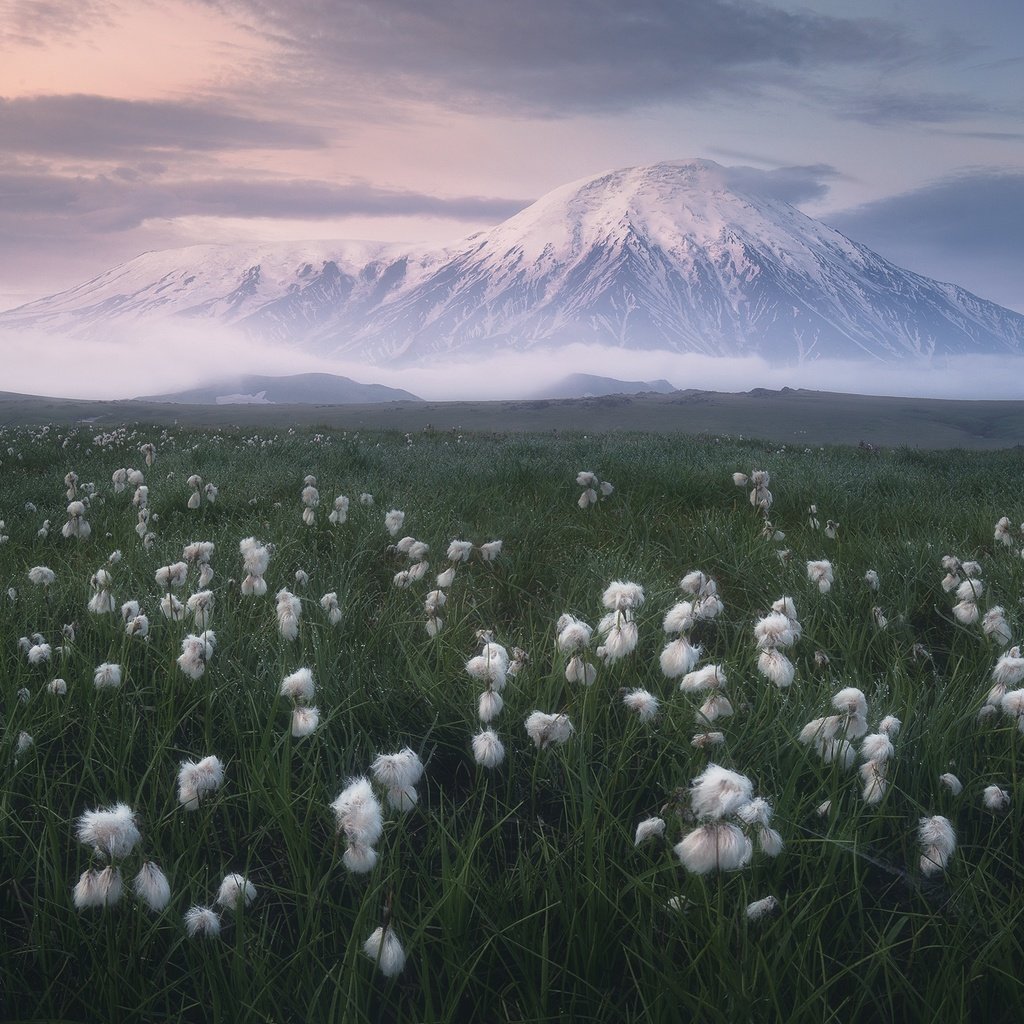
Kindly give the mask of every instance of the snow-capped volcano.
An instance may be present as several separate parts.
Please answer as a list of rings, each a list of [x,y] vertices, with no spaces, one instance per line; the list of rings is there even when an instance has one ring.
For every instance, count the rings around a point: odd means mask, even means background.
[[[710,161],[692,160],[619,170],[561,187],[500,225],[444,247],[337,242],[192,247],[145,254],[78,287],[0,315],[0,327],[38,327],[81,335],[98,334],[115,322],[144,326],[165,319],[237,326],[253,337],[379,364],[426,362],[438,357],[579,342],[619,347],[734,356],[759,354],[775,364],[827,357],[893,360],[906,356],[1024,351],[1024,317],[967,292],[896,267],[878,255],[786,203],[732,189],[728,170]]]

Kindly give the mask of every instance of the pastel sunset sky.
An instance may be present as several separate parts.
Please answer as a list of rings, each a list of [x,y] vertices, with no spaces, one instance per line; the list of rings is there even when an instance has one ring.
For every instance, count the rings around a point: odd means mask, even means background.
[[[751,186],[778,194],[909,268],[956,283],[1024,312],[1024,5],[1018,0],[900,0],[731,2],[727,0],[197,0],[0,0],[0,309],[73,285],[143,251],[206,241],[325,238],[446,241],[498,222],[555,186],[611,168],[695,156],[747,168]]]

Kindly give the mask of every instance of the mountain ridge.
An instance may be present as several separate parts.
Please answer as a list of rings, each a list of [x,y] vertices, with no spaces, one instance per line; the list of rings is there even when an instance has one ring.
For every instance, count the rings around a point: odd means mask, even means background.
[[[334,242],[202,246],[148,253],[69,290],[0,314],[0,325],[95,336],[114,325],[228,326],[260,340],[381,365],[415,365],[462,357],[583,343],[623,349],[698,353],[713,356],[759,356],[783,366],[828,357],[887,361],[974,352],[1019,353],[1024,350],[1024,317],[959,288],[906,271],[782,201],[760,197],[731,187],[726,169],[710,161],[692,159],[617,170],[562,186],[495,227],[445,246],[403,246],[392,243]]]

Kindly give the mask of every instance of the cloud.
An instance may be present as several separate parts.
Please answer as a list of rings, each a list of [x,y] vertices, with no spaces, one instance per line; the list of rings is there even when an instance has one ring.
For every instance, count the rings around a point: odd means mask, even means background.
[[[0,208],[0,237],[28,239],[35,235],[74,230],[81,233],[126,231],[148,220],[195,216],[313,219],[356,216],[429,216],[472,221],[507,218],[526,205],[526,200],[475,196],[440,196],[416,191],[380,188],[363,182],[339,185],[315,180],[251,180],[240,178],[180,180],[138,167],[119,167],[108,175],[70,177],[20,168],[0,169],[0,195],[7,200]]]
[[[863,95],[843,105],[847,117],[876,127],[909,124],[937,125],[1003,111],[1003,106],[989,100],[965,94],[909,91],[888,92]]]
[[[746,166],[732,166],[725,169],[726,178],[730,186],[738,190],[783,201],[793,205],[823,198],[829,191],[829,181],[842,176],[836,168],[828,164],[788,166],[767,170]]]
[[[361,92],[430,99],[449,107],[527,112],[557,117],[579,112],[618,111],[649,103],[722,94],[747,94],[766,81],[785,80],[804,71],[844,65],[878,66],[918,49],[896,25],[868,18],[838,17],[732,0],[634,0],[621,4],[598,0],[374,0],[373,4],[350,0],[326,3],[309,0],[277,6],[263,0],[223,0],[220,5],[284,48],[282,75],[298,56]]]
[[[319,148],[325,143],[319,131],[285,120],[271,120],[223,110],[214,106],[166,100],[128,100],[94,95],[74,94],[0,99],[0,137],[7,153],[99,159],[137,158],[141,153],[182,152],[210,152],[245,149],[304,149]]]
[[[1024,173],[985,168],[968,170],[903,194],[882,199],[826,218],[833,226],[896,262],[942,280],[952,281],[990,299],[1024,311],[1024,287],[1019,270],[1024,264],[1024,236],[1018,226],[1024,222]]]
[[[31,0],[0,0],[0,52],[22,46],[45,47],[57,38],[74,38],[96,24],[109,25],[112,6],[109,0]]]

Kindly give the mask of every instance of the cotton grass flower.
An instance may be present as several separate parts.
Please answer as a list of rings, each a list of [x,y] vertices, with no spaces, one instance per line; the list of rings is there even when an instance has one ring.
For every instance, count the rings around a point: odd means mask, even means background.
[[[993,784],[985,787],[983,793],[983,804],[988,811],[995,813],[1000,813],[1006,811],[1009,807],[1011,802],[1009,793],[998,786]]]
[[[128,804],[118,803],[112,807],[86,812],[76,822],[76,837],[82,844],[93,847],[97,854],[119,860],[129,855],[142,838],[132,811]]]
[[[102,663],[95,669],[93,680],[96,689],[115,689],[121,686],[122,680],[122,672],[120,664],[110,663]]]
[[[336,592],[330,592],[321,596],[320,603],[321,607],[327,615],[330,625],[336,625],[340,624],[343,618],[343,614],[339,604],[338,596]]]
[[[637,826],[634,841],[634,846],[638,846],[650,838],[663,836],[666,828],[666,823],[661,817],[653,817],[640,822]]]
[[[922,852],[920,859],[920,869],[925,876],[935,875],[945,870],[956,848],[956,838],[952,825],[948,819],[940,815],[929,817],[922,817],[919,822],[918,839]]]
[[[627,708],[636,713],[642,722],[652,722],[656,717],[660,706],[657,697],[644,689],[634,689],[623,694],[622,701]]]
[[[191,595],[186,602],[186,612],[192,615],[195,624],[198,629],[206,629],[212,618],[214,603],[214,593],[209,590],[202,590]]]
[[[484,768],[491,769],[497,767],[503,762],[505,755],[505,749],[498,736],[490,729],[486,729],[472,737],[471,744],[475,761]]]
[[[339,495],[334,499],[332,511],[328,515],[329,522],[335,525],[339,525],[344,524],[347,520],[350,504],[349,498],[343,495]]]
[[[28,578],[30,582],[45,589],[52,585],[56,579],[56,575],[52,569],[44,566],[34,566],[28,572]]]
[[[332,803],[331,808],[335,815],[337,829],[344,834],[349,844],[343,859],[347,868],[354,873],[366,873],[375,866],[377,858],[373,848],[383,833],[383,820],[381,807],[373,791],[371,783],[364,776],[352,779]]]
[[[486,562],[494,562],[502,552],[503,540],[494,540],[481,545],[479,549],[482,559]]]
[[[52,695],[57,696],[64,696],[67,692],[67,684],[65,680],[61,678],[56,678],[47,683],[47,692]]]
[[[374,930],[364,944],[363,949],[366,956],[376,964],[381,972],[385,977],[392,978],[400,974],[406,964],[406,954],[392,926],[381,926]]]
[[[573,734],[574,728],[567,714],[562,713],[550,714],[535,710],[527,718],[525,722],[525,728],[528,735],[538,749],[546,749],[551,746],[564,744]]]
[[[156,583],[164,589],[183,587],[187,581],[188,567],[187,562],[181,561],[158,568],[155,574]]]
[[[981,621],[981,627],[984,634],[1002,647],[1007,646],[1012,638],[1010,627],[1005,616],[1005,609],[1000,606],[994,606],[986,612]]]
[[[180,670],[192,680],[197,680],[202,677],[215,649],[216,637],[212,630],[208,630],[200,635],[189,634],[182,639],[182,649],[177,661]]]
[[[752,799],[752,783],[748,778],[738,773],[712,763],[691,783],[690,796],[691,806],[697,818],[709,818],[718,819],[731,815]]]
[[[639,636],[637,624],[630,618],[631,612],[614,611],[604,616],[598,624],[598,631],[603,640],[596,653],[607,663],[613,663],[631,654],[636,648]]]
[[[147,906],[152,912],[159,912],[166,908],[170,901],[171,895],[170,885],[166,875],[154,862],[146,860],[133,881],[133,888],[137,898]]]
[[[880,580],[877,571],[873,569],[868,569],[865,574],[864,579],[865,583],[871,591],[876,592],[880,589]]]
[[[471,556],[474,544],[470,541],[456,539],[451,541],[447,549],[446,556],[451,563],[467,562]]]
[[[960,795],[963,789],[963,785],[956,775],[949,773],[945,773],[939,776],[939,782],[949,790],[951,794],[955,797]]]
[[[820,593],[825,594],[830,592],[834,579],[833,568],[830,562],[826,560],[807,561],[806,567],[808,579],[818,587]]]
[[[319,725],[320,717],[319,709],[314,706],[298,706],[293,709],[291,720],[291,733],[293,738],[300,739],[308,736],[315,732]]]
[[[691,746],[697,749],[706,749],[710,747],[721,745],[725,742],[725,737],[722,732],[714,731],[694,734],[691,739]]]
[[[192,938],[201,937],[213,938],[219,936],[221,929],[221,922],[215,911],[208,907],[196,905],[189,909],[184,916],[184,922],[187,935]]]
[[[392,537],[396,537],[400,531],[405,521],[405,514],[402,510],[392,509],[384,516],[384,524],[387,531]]]
[[[776,912],[779,906],[778,901],[774,896],[770,895],[766,897],[750,903],[746,908],[745,914],[749,921],[758,921]]]
[[[281,682],[280,695],[294,700],[307,701],[313,698],[315,690],[315,686],[311,669],[303,667],[288,675]]]
[[[386,789],[388,802],[392,808],[402,811],[411,810],[418,798],[415,787],[423,775],[424,767],[418,755],[410,748],[406,747],[397,753],[378,756],[371,765],[371,773],[376,781]]]
[[[85,519],[85,506],[82,501],[74,500],[67,505],[67,513],[68,519],[62,527],[62,536],[67,539],[74,537],[80,540],[87,539],[91,533],[91,526]]]
[[[301,614],[301,600],[285,588],[276,594],[276,611],[279,633],[284,640],[294,640],[298,637]]]
[[[216,755],[210,755],[197,762],[191,761],[182,762],[178,776],[178,799],[183,808],[188,811],[198,810],[201,800],[209,794],[217,791],[224,781],[224,765]]]
[[[215,902],[222,907],[231,911],[236,911],[249,905],[254,901],[257,895],[256,887],[242,875],[237,873],[230,873],[224,877],[219,887]]]
[[[52,648],[50,644],[46,643],[38,643],[32,645],[27,652],[27,659],[30,665],[46,664],[50,659],[52,654]]]
[[[712,821],[688,833],[673,849],[685,869],[700,876],[716,870],[725,871],[739,870],[748,864],[752,855],[752,843],[736,825],[721,821]]]
[[[113,866],[107,866],[101,870],[91,869],[83,872],[73,891],[73,898],[76,908],[80,910],[92,907],[103,907],[112,906],[120,900],[123,890],[123,883],[120,870]]]

